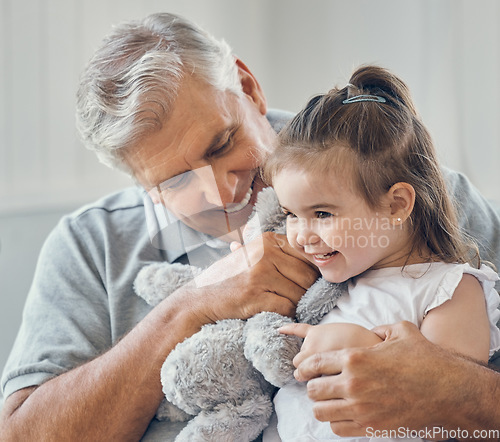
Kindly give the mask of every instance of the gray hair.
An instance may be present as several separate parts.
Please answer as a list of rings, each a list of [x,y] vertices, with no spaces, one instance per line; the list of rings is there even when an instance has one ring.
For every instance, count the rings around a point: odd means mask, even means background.
[[[78,91],[76,116],[77,128],[86,147],[95,151],[100,161],[108,166],[132,174],[122,160],[121,149],[134,145],[146,134],[160,129],[175,99],[184,75],[193,75],[219,90],[228,90],[238,94],[242,93],[236,63],[230,47],[225,41],[216,39],[193,23],[177,15],[165,13],[152,14],[141,21],[134,21],[118,25],[98,49],[82,74]]]

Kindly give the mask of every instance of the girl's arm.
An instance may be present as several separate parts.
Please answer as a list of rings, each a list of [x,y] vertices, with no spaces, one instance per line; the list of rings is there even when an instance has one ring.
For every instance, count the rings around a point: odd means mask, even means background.
[[[429,311],[423,321],[420,329],[422,334],[430,341],[442,347],[479,361],[487,363],[489,356],[490,332],[485,300],[483,291],[479,282],[474,276],[465,274],[456,289],[452,298],[441,305]]]
[[[456,289],[452,298],[441,305],[431,310],[424,319],[421,326],[421,333],[430,341],[442,347],[478,361],[487,363],[489,356],[490,332],[485,300],[483,291],[479,282],[474,276],[465,274]],[[453,429],[454,425],[442,421],[443,429]],[[436,434],[432,440],[447,439],[442,435]]]

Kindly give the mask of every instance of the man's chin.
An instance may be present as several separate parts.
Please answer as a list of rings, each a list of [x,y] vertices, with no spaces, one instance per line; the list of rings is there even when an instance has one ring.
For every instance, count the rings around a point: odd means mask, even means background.
[[[223,210],[212,211],[187,218],[182,221],[190,227],[196,230],[228,242],[236,240],[237,241],[241,241],[241,230],[246,224],[253,210],[253,205],[250,204],[238,212],[228,214]]]
[[[181,219],[185,224],[196,230],[226,241],[241,241],[241,230],[246,224],[253,211],[254,206],[256,202],[258,194],[264,186],[260,179],[256,178],[252,185],[254,190],[248,204],[240,210],[233,212],[227,212],[222,208],[209,210]]]

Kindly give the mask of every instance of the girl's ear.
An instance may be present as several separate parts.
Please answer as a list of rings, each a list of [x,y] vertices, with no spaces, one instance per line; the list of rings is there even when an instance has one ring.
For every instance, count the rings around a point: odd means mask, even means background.
[[[261,114],[265,115],[267,111],[267,107],[266,100],[265,96],[261,87],[257,80],[247,66],[237,57],[235,57],[235,62],[238,69],[238,73],[242,87],[243,91],[257,106]]]
[[[405,182],[398,182],[391,187],[387,194],[391,211],[391,217],[394,224],[403,224],[410,216],[413,210],[415,202],[415,191],[412,185]]]

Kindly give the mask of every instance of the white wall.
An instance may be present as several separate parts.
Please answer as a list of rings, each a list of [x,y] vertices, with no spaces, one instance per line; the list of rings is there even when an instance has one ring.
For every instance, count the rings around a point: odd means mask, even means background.
[[[443,161],[452,167],[464,171],[487,197],[500,199],[500,174],[495,173],[500,165],[500,88],[498,80],[500,76],[500,4],[495,0],[311,0],[247,0],[0,0],[0,368],[4,364],[20,320],[22,306],[29,286],[37,255],[43,239],[62,213],[129,183],[128,179],[107,169],[79,144],[74,129],[74,98],[79,73],[95,47],[113,23],[159,11],[177,12],[194,19],[218,37],[224,37],[258,77],[267,95],[270,106],[298,110],[311,95],[346,83],[352,69],[362,63],[376,63],[391,69],[408,82],[414,93],[415,101],[434,137]]]

